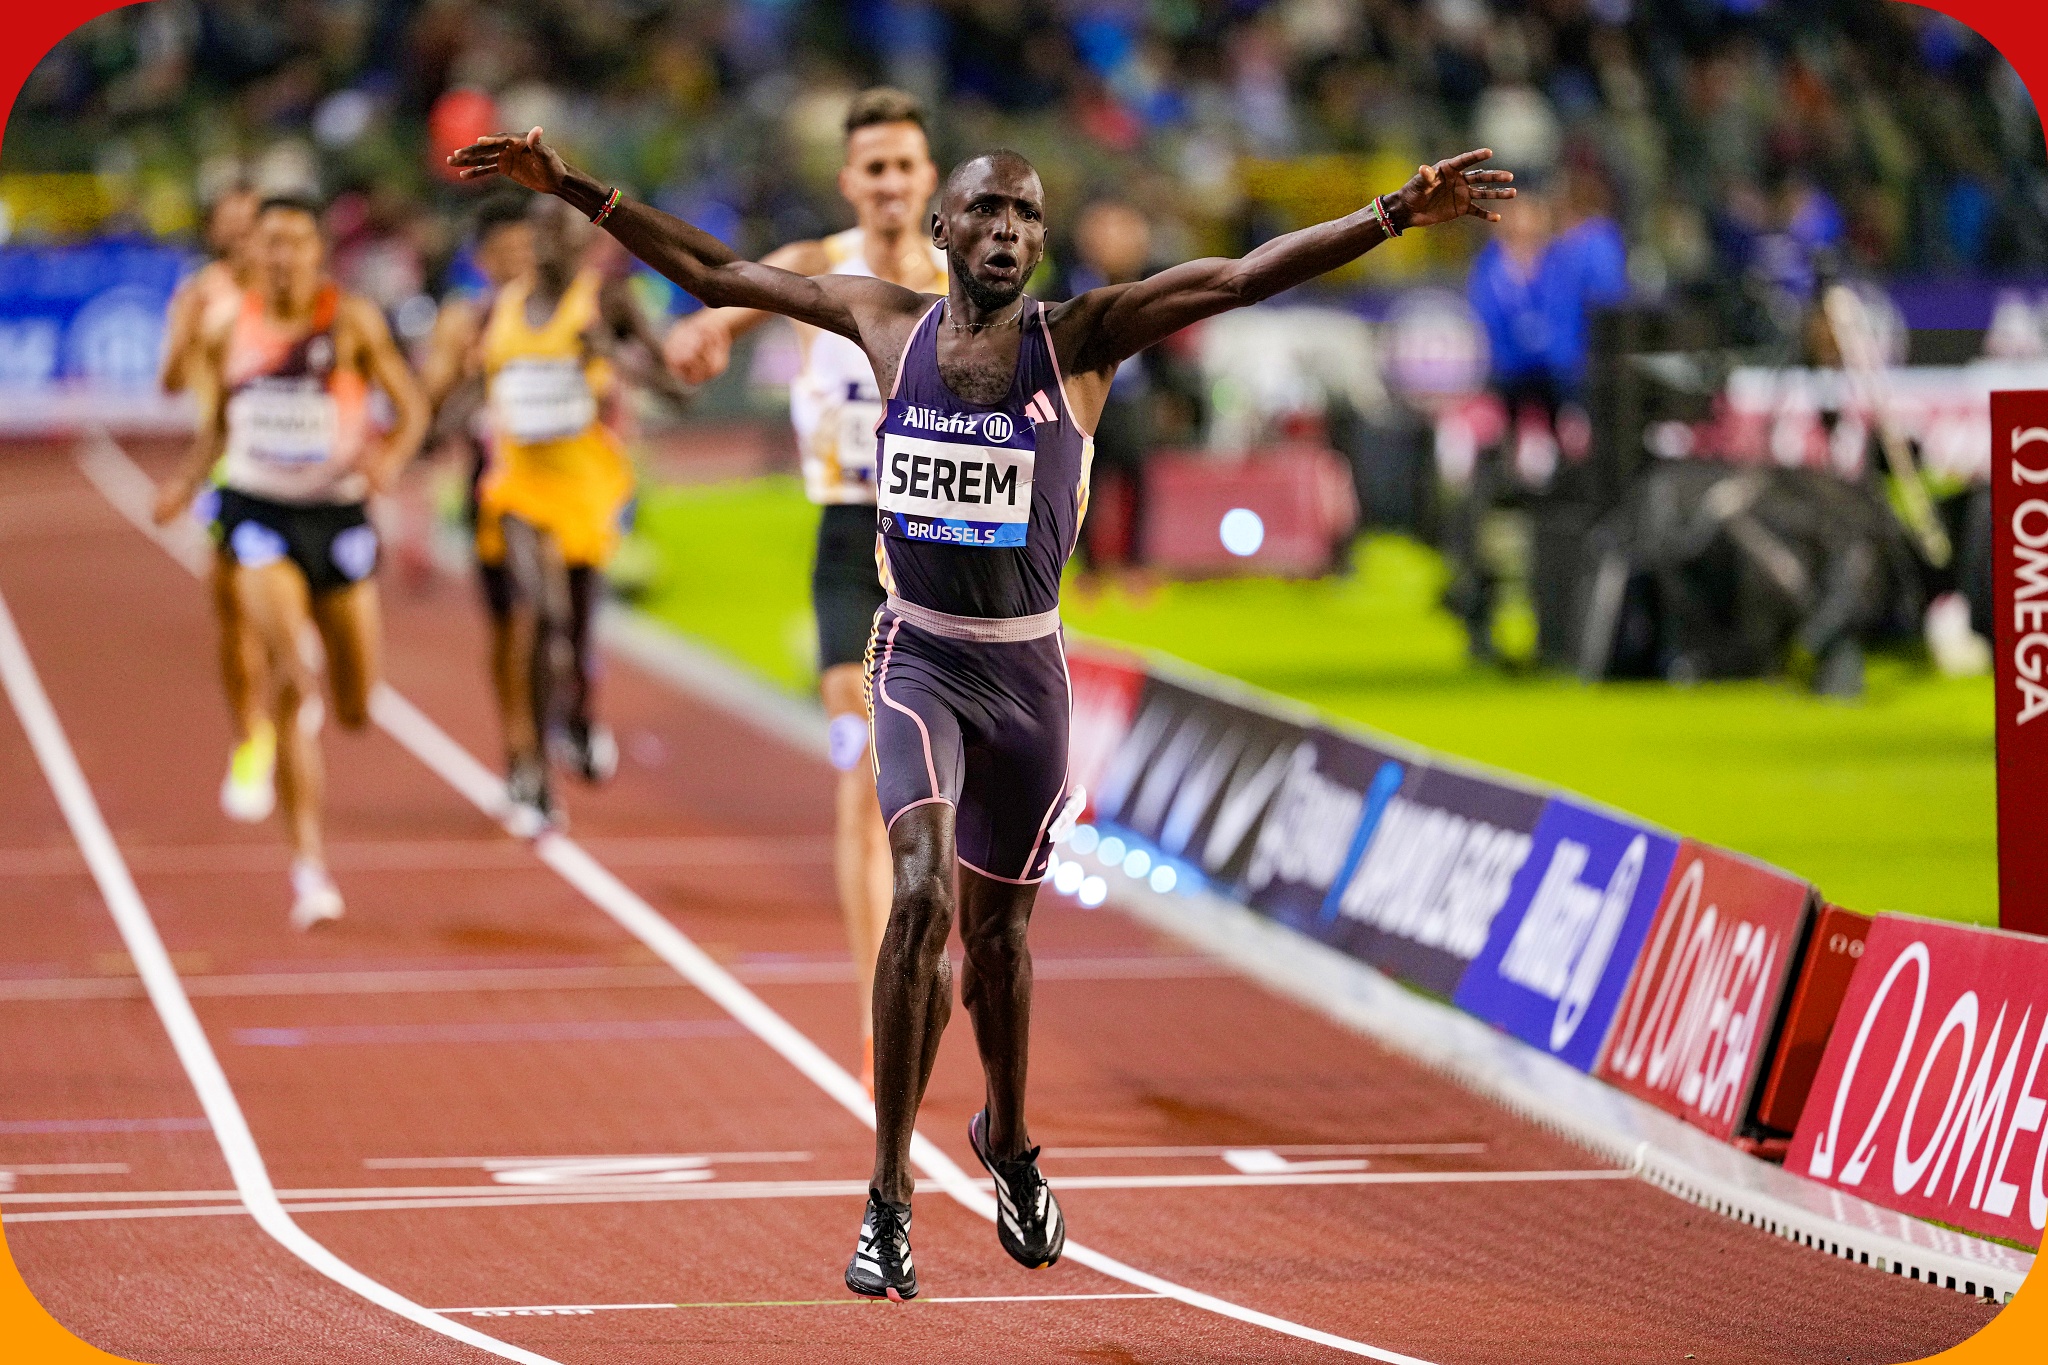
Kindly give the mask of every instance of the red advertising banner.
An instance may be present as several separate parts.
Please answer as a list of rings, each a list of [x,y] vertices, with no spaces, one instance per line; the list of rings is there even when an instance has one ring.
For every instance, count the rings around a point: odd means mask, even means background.
[[[2041,1068],[2048,1049],[2048,939],[1882,914],[1874,923],[1788,1153],[1785,1168],[1905,1213],[2037,1248],[2048,1216],[2043,1120],[2048,1111],[2048,1077]]]
[[[2048,936],[2048,391],[1992,393],[1993,592],[2000,915],[2001,927]]]
[[[1809,918],[1811,887],[1780,872],[1689,839],[1682,844],[1645,945],[1616,1015],[1616,1024],[1594,1074],[1726,1140],[1743,1125]]]
[[[1072,651],[1067,658],[1070,682],[1069,779],[1073,787],[1088,792],[1087,815],[1092,818],[1094,800],[1103,773],[1129,729],[1137,709],[1145,678],[1142,661],[1133,656],[1104,650]]]
[[[1871,927],[1872,917],[1828,904],[1817,918],[1755,1109],[1756,1122],[1766,1128],[1789,1134],[1797,1125]]]

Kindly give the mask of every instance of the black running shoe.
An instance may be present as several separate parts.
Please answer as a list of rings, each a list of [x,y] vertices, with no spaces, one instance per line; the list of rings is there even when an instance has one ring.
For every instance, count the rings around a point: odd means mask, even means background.
[[[1048,1267],[1056,1263],[1063,1252],[1065,1236],[1063,1217],[1057,1202],[1035,1163],[1040,1149],[1032,1147],[1014,1159],[998,1161],[991,1156],[986,1139],[986,1110],[970,1119],[969,1142],[981,1163],[992,1175],[999,1204],[998,1231],[1002,1247],[1027,1270]]]
[[[857,1248],[844,1276],[847,1288],[862,1296],[903,1301],[917,1297],[918,1288],[908,1235],[911,1218],[911,1206],[887,1202],[871,1187]]]
[[[610,780],[618,767],[618,745],[611,729],[600,722],[572,721],[550,732],[549,748],[555,762],[589,784],[600,785]]]

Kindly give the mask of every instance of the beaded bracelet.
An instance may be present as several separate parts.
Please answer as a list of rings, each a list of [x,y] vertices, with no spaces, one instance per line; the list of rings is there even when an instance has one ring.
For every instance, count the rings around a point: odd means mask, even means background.
[[[604,201],[601,208],[590,220],[594,226],[601,226],[613,212],[621,201],[622,195],[620,189],[613,188]]]
[[[1373,208],[1375,213],[1382,225],[1384,231],[1389,238],[1397,238],[1403,235],[1402,230],[1395,225],[1389,212],[1385,194],[1374,197]]]

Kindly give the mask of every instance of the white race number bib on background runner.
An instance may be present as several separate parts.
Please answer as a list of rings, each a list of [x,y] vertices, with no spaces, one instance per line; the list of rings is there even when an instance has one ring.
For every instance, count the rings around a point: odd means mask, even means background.
[[[597,420],[597,405],[587,381],[582,360],[570,358],[524,358],[509,361],[492,376],[490,387],[491,411],[502,435],[522,445],[572,438],[588,429]]]
[[[874,480],[877,445],[876,429],[886,409],[881,402],[848,400],[838,408],[834,425],[836,444],[835,458],[843,481],[867,483]]]
[[[881,432],[877,493],[882,532],[903,539],[981,548],[1025,546],[1032,506],[1035,442],[1031,423],[1015,421],[1009,413],[946,413],[891,400]]]
[[[229,449],[267,466],[300,467],[322,463],[334,456],[339,434],[338,410],[332,397],[317,380],[258,380],[239,390],[229,400],[226,411]]]

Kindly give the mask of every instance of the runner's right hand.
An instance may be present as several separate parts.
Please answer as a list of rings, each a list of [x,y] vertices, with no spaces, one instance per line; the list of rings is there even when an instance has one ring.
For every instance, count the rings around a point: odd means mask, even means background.
[[[709,382],[725,372],[730,360],[731,338],[729,331],[723,326],[693,318],[683,318],[669,329],[663,345],[663,358],[669,370],[685,383],[699,385]]]
[[[458,149],[448,157],[448,163],[457,167],[460,179],[471,180],[501,173],[521,186],[540,193],[553,194],[559,191],[567,175],[567,165],[556,151],[541,140],[542,128],[535,126],[523,137],[497,135],[480,137],[475,143]]]

